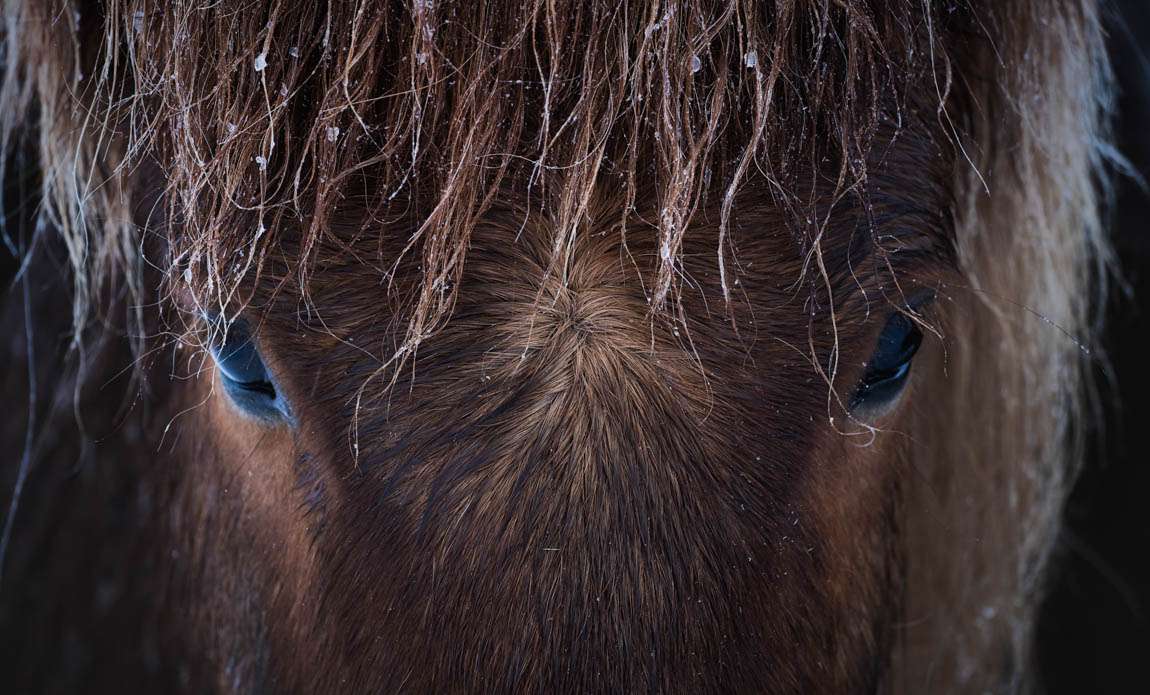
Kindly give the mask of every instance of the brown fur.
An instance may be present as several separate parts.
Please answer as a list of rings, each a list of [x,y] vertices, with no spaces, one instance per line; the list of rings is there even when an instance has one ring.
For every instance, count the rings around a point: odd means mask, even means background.
[[[6,631],[39,626],[21,652],[23,682],[61,691],[123,687],[126,672],[142,687],[241,692],[505,691],[806,692],[1020,689],[1026,686],[1032,616],[1065,485],[1073,471],[1093,326],[1087,312],[1101,297],[1106,255],[1098,230],[1098,185],[1107,83],[1094,3],[1009,1],[936,8],[915,2],[637,3],[270,3],[256,7],[176,2],[159,9],[126,0],[55,9],[14,2],[7,12],[3,87],[7,228],[29,254],[29,278],[64,278],[70,285],[27,301],[71,303],[70,317],[27,321],[16,303],[5,325],[70,333],[72,369],[50,373],[39,354],[18,342],[5,353],[45,371],[7,376],[9,393],[73,394],[80,423],[125,393],[92,391],[136,357],[137,405],[101,423],[94,441],[65,407],[48,407],[38,426],[74,448],[97,440],[86,479],[66,479],[60,455],[40,447],[0,588]],[[294,428],[244,421],[222,393],[204,351],[204,311],[245,317],[257,327],[262,352],[297,412]],[[938,298],[919,318],[931,333],[900,406],[871,423],[844,410],[886,316],[926,289]],[[134,655],[109,660],[95,635],[115,631]],[[100,520],[125,497],[139,500],[119,525]],[[13,184],[20,162],[32,162],[38,180]],[[6,426],[5,443],[38,423],[32,418]],[[71,638],[82,658],[51,648]],[[99,543],[85,554],[48,551]]]

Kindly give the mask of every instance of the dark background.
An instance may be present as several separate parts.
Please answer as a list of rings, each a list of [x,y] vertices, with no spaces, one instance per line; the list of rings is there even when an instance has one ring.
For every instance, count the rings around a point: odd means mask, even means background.
[[[1066,509],[1066,526],[1059,540],[1052,589],[1041,613],[1038,630],[1038,657],[1045,688],[1051,694],[1150,692],[1150,441],[1150,381],[1150,197],[1144,185],[1127,176],[1116,180],[1117,205],[1113,215],[1113,239],[1124,278],[1110,302],[1105,342],[1110,365],[1098,367],[1104,389],[1105,429],[1095,434],[1090,457]],[[1118,148],[1144,180],[1150,179],[1150,0],[1112,0],[1108,6],[1111,55],[1118,80],[1117,127]],[[0,244],[0,286],[7,290],[15,269],[14,258]]]
[[[1046,688],[1050,694],[1150,692],[1150,439],[1150,295],[1150,198],[1144,185],[1127,176],[1116,180],[1117,203],[1113,218],[1112,236],[1125,284],[1111,298],[1105,341],[1110,367],[1099,367],[1104,389],[1105,431],[1096,434],[1088,461],[1066,509],[1066,526],[1060,538],[1053,586],[1039,620],[1039,660]],[[1109,7],[1110,51],[1119,87],[1116,127],[1118,148],[1142,178],[1150,182],[1150,0],[1114,0]]]

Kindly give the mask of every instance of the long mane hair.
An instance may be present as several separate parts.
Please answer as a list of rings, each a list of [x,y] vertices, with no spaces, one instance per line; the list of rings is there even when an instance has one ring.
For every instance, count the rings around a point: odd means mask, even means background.
[[[647,291],[653,317],[681,312],[686,279],[677,266],[702,200],[719,200],[719,240],[713,260],[728,305],[740,302],[737,198],[749,175],[761,176],[811,252],[801,275],[819,281],[824,239],[810,219],[816,189],[830,184],[835,197],[862,196],[876,145],[912,118],[929,120],[953,158],[954,244],[965,284],[941,288],[941,300],[956,307],[937,329],[947,340],[947,378],[914,416],[911,477],[904,481],[905,620],[895,657],[895,683],[984,682],[1029,660],[1033,619],[1068,483],[1073,478],[1090,414],[1090,369],[1110,254],[1102,233],[1109,83],[1099,8],[1090,0],[969,0],[947,3],[791,0],[679,3],[657,0],[607,1],[261,3],[256,10],[241,3],[26,1],[5,5],[0,91],[0,147],[6,162],[0,189],[12,196],[14,170],[34,171],[26,225],[11,217],[7,231],[25,254],[38,245],[62,244],[70,285],[71,334],[82,363],[85,338],[112,329],[133,336],[139,356],[148,353],[149,307],[188,296],[206,310],[233,314],[253,277],[307,297],[322,276],[346,210],[361,211],[357,239],[386,224],[408,225],[410,236],[402,257],[375,258],[382,284],[405,309],[404,336],[382,374],[390,377],[417,358],[419,346],[450,320],[477,219],[509,189],[555,230],[545,273],[561,282],[601,188],[618,190],[624,212],[611,233],[639,229],[659,251]],[[391,288],[389,280],[400,262],[418,263],[423,279],[416,288]],[[18,394],[28,385],[9,376]]]

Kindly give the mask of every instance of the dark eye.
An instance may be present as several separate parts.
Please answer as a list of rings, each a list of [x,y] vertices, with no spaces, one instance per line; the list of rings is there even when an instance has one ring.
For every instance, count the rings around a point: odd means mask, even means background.
[[[922,332],[916,323],[905,314],[896,311],[888,320],[879,338],[873,354],[867,361],[864,374],[850,402],[850,410],[878,409],[892,403],[901,392],[907,380],[912,360],[922,342]]]
[[[252,338],[248,325],[238,318],[225,328],[217,325],[211,346],[211,353],[217,365],[224,391],[240,411],[254,418],[268,422],[281,422],[290,421],[291,417],[287,403],[276,387]]]

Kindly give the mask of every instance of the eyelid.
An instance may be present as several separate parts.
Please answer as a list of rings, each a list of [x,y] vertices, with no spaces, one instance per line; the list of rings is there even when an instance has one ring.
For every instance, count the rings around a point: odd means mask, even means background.
[[[923,288],[912,292],[906,298],[904,307],[899,312],[913,319],[917,318],[921,319],[927,308],[933,304],[936,298],[936,293],[934,289],[928,288]]]
[[[213,354],[223,373],[233,381],[243,384],[256,384],[267,380],[267,371],[256,346],[249,336],[242,336],[238,338],[226,338],[223,344],[213,350]]]

